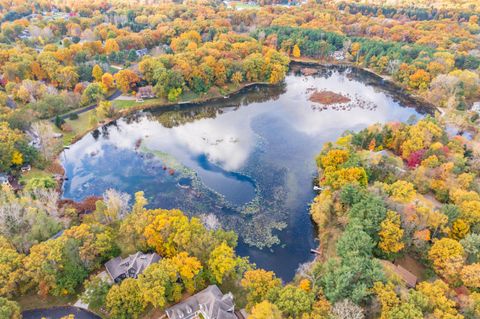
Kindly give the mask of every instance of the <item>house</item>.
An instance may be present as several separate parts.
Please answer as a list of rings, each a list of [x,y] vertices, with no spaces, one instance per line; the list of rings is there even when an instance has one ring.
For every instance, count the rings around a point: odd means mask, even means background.
[[[9,180],[8,175],[4,174],[5,173],[0,173],[0,185],[6,185],[10,186],[10,184]]]
[[[235,312],[235,308],[232,294],[228,293],[224,295],[216,285],[210,285],[205,289],[181,302],[169,308],[165,311],[169,319],[195,319],[199,318],[210,319],[242,319]]]
[[[472,106],[471,110],[479,114],[480,114],[480,101],[476,102],[474,102]]]
[[[389,261],[385,260],[380,260],[380,261],[384,268],[389,270],[392,272],[405,282],[405,283],[409,288],[413,288],[415,287],[418,280],[418,278],[412,273],[400,265],[396,265]]]
[[[140,58],[144,56],[148,53],[148,49],[146,48],[142,48],[144,49],[135,50],[135,52],[139,58]]]
[[[150,265],[159,261],[161,258],[158,254],[154,253],[149,254],[145,254],[141,252],[138,252],[125,258],[117,257],[110,260],[105,264],[106,271],[114,282],[117,283],[128,277],[132,278],[136,278]]]
[[[21,167],[21,172],[24,173],[29,172],[31,169],[31,165],[25,165]]]
[[[137,97],[138,95],[142,98],[154,98],[155,96],[153,89],[154,88],[150,85],[149,85],[147,86],[146,86],[138,88]]]
[[[332,58],[336,60],[337,61],[341,61],[345,59],[345,55],[343,50],[339,50],[335,51],[331,54]]]

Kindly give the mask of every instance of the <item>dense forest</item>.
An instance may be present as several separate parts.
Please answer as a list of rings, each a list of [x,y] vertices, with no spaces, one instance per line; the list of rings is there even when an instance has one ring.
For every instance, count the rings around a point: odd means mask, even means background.
[[[237,308],[245,308],[252,319],[389,318],[480,318],[480,153],[478,129],[480,122],[480,6],[474,1],[369,1],[249,2],[126,0],[90,1],[0,0],[0,319],[18,319],[26,305],[45,307],[68,304],[79,298],[95,312],[107,318],[147,318],[214,283],[233,292]],[[390,123],[343,134],[338,140],[326,144],[316,159],[318,174],[314,185],[320,189],[309,211],[319,231],[320,246],[315,261],[301,266],[292,282],[285,283],[272,272],[258,268],[247,257],[237,257],[238,235],[219,226],[218,221],[208,216],[189,217],[179,210],[149,209],[143,192],[128,194],[115,190],[115,184],[100,197],[91,196],[80,202],[62,199],[61,188],[64,171],[57,156],[74,141],[102,125],[139,109],[222,98],[252,84],[279,85],[284,81],[291,61],[343,65],[369,70],[434,109],[432,115],[415,123]],[[116,256],[125,256],[138,252],[157,252],[163,259],[147,268],[138,278],[129,278],[115,285],[97,277],[105,262]],[[398,267],[409,269],[416,278],[413,285],[398,273]],[[452,125],[472,138],[448,132]]]

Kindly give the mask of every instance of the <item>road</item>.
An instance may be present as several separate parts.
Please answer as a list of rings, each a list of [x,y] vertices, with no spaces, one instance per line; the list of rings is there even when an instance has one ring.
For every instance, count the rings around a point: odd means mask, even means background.
[[[75,316],[75,319],[101,319],[101,317],[90,312],[86,310],[80,308],[69,306],[64,306],[62,307],[57,307],[46,309],[41,309],[27,310],[22,313],[23,319],[37,319],[42,318],[55,319],[59,319],[65,316],[72,314]]]
[[[95,103],[90,105],[62,115],[59,115],[59,117],[63,120],[67,119],[68,118],[73,114],[77,114],[78,115],[88,111],[96,108],[97,107],[97,103]],[[117,89],[113,94],[108,97],[107,98],[106,100],[110,101],[114,100],[123,94],[122,93],[121,91]],[[52,121],[55,121],[56,116],[53,119],[52,117]]]

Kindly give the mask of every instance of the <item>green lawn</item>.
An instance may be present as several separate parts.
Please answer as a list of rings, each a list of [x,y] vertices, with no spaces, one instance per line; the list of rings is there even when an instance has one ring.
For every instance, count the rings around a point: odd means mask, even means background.
[[[34,168],[32,168],[32,170],[28,172],[22,174],[19,180],[20,183],[22,184],[26,184],[28,180],[33,179],[31,178],[49,177],[52,175],[44,171]]]
[[[26,310],[42,308],[48,308],[57,306],[61,306],[73,304],[77,300],[77,296],[73,295],[61,296],[56,297],[50,296],[43,298],[37,294],[33,293],[31,294],[22,296],[15,300],[19,303],[22,310]]]
[[[69,145],[71,144],[73,139],[77,136],[82,135],[93,128],[90,124],[89,119],[91,112],[92,111],[88,111],[80,114],[79,115],[78,119],[74,120],[68,119],[65,120],[65,123],[71,126],[72,130],[71,132],[61,132],[64,134],[63,137],[64,145]]]

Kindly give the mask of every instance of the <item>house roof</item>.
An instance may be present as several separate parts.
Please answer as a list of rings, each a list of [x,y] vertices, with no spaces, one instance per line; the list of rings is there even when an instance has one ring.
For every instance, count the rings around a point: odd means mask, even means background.
[[[9,176],[3,173],[0,173],[0,183],[7,182],[9,181],[8,177]]]
[[[110,260],[104,265],[108,273],[111,277],[114,280],[122,274],[126,274],[127,276],[136,278],[140,274],[150,265],[153,263],[158,262],[161,258],[158,254],[154,253],[148,254],[143,254],[142,252],[138,252],[123,259],[121,257],[117,257]]]
[[[389,261],[385,260],[380,260],[380,261],[384,266],[384,267],[388,268],[397,275],[406,283],[408,287],[412,288],[416,286],[417,281],[417,277],[413,274],[400,265],[396,265]]]
[[[234,303],[232,294],[230,293],[224,295],[216,285],[210,285],[210,286],[196,294],[177,304],[165,310],[169,319],[190,319],[195,318],[197,312],[201,310],[203,312],[207,315],[207,319],[237,319],[237,317],[234,313]]]

